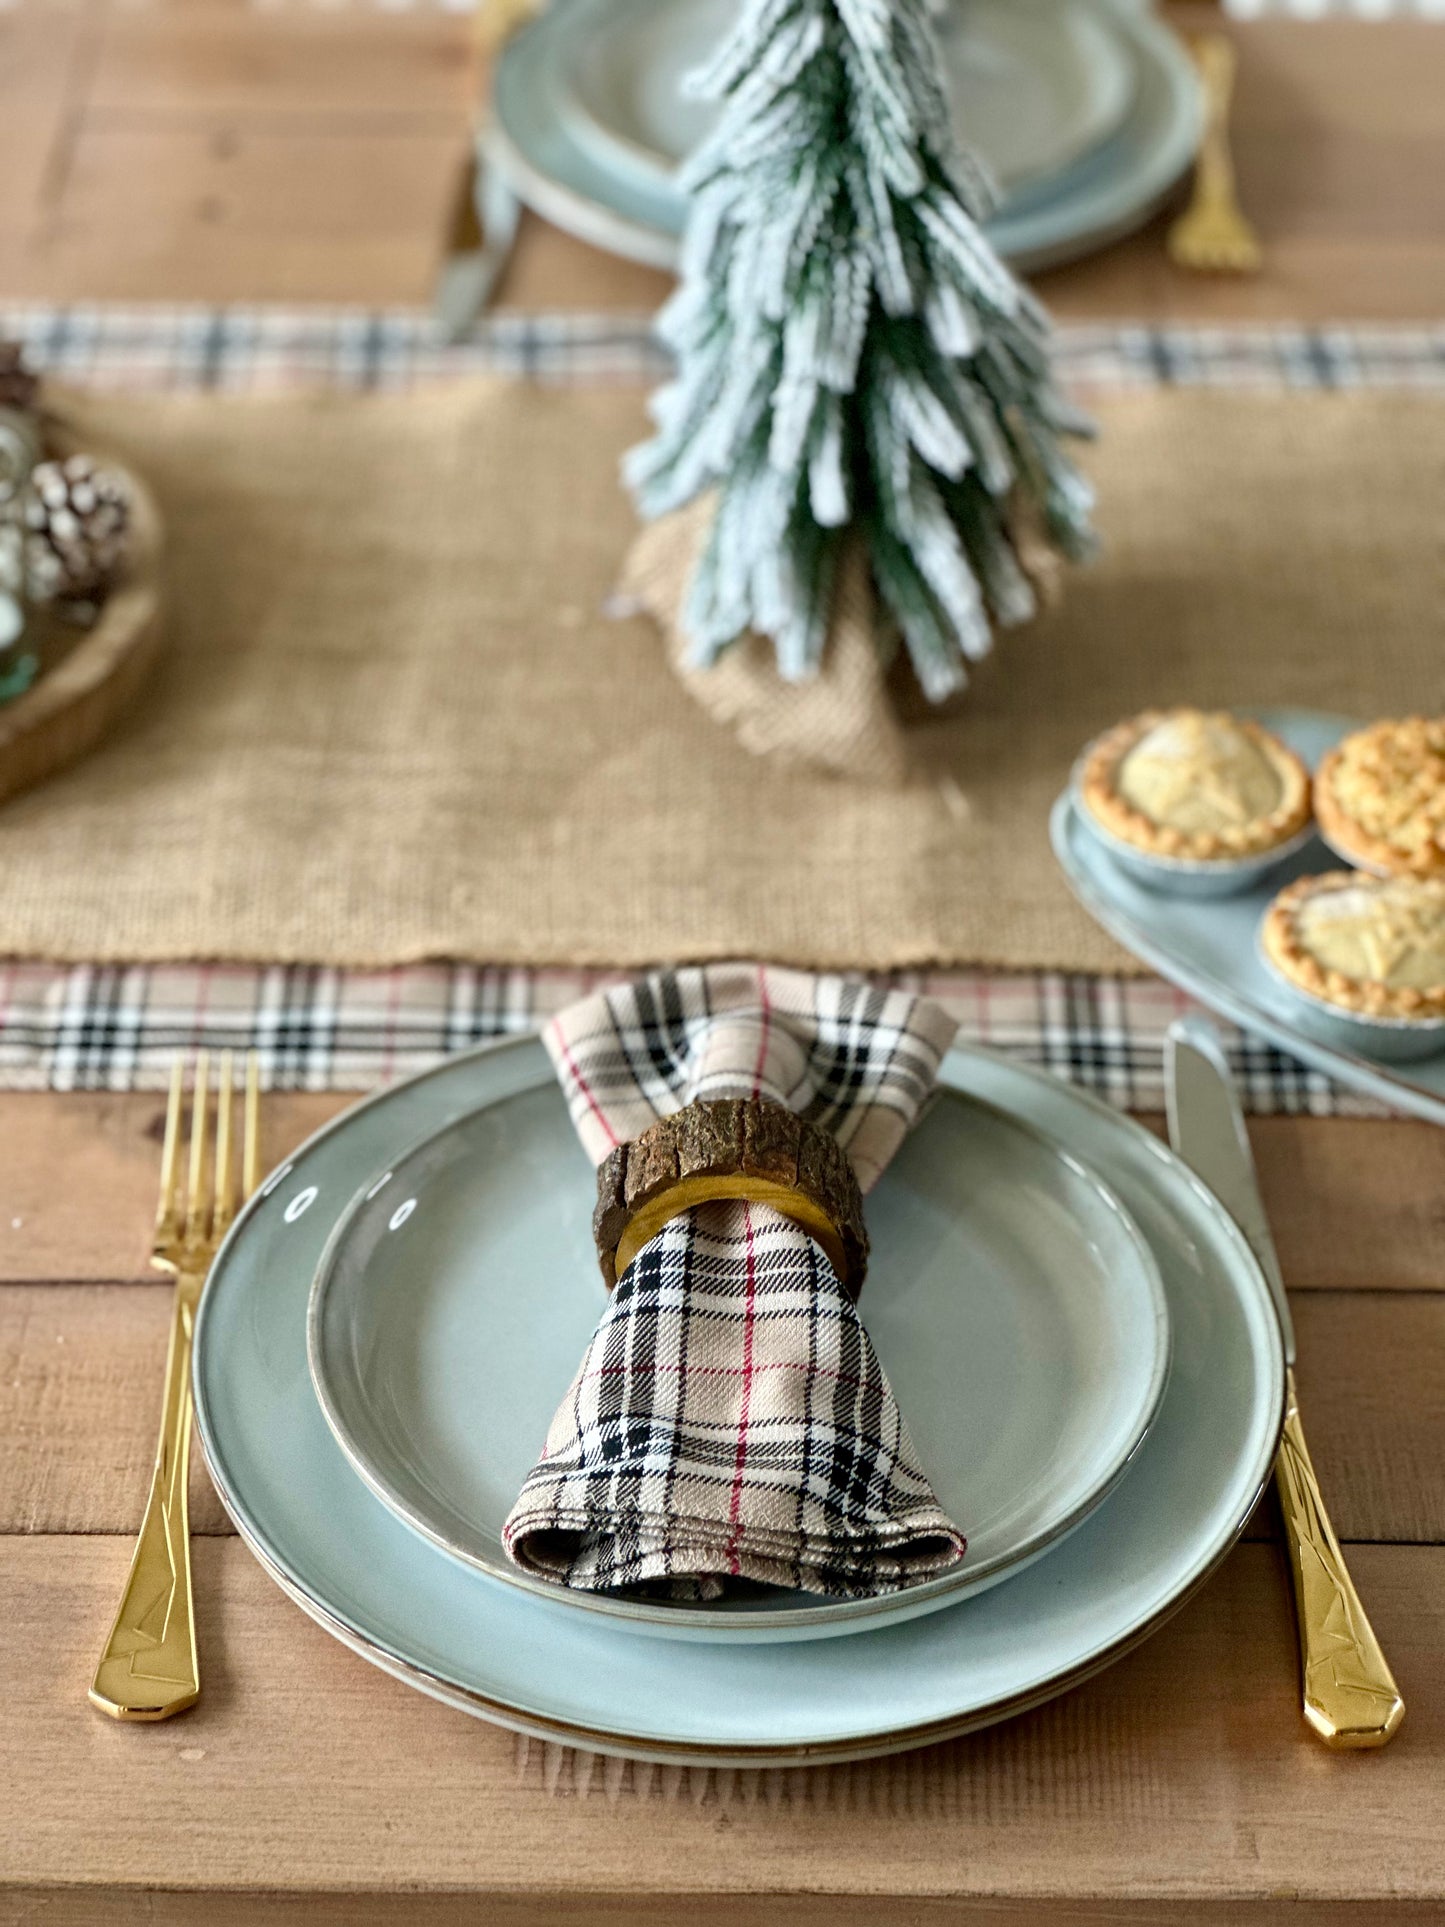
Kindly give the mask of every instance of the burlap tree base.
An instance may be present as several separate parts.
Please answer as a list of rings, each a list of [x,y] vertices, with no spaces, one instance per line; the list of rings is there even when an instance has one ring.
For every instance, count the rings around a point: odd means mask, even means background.
[[[715,500],[709,494],[643,527],[627,555],[619,585],[620,598],[647,611],[662,631],[673,668],[688,692],[751,753],[828,771],[860,782],[897,786],[907,781],[912,767],[910,726],[967,702],[966,690],[938,706],[925,699],[896,631],[875,596],[862,545],[851,545],[840,564],[832,622],[819,671],[804,681],[791,682],[779,675],[773,642],[752,632],[742,637],[708,667],[697,666],[682,618],[693,569],[709,530]],[[1043,604],[1053,604],[1059,594],[1060,566],[1053,550],[1022,521],[1016,521],[1014,535],[1020,559]]]

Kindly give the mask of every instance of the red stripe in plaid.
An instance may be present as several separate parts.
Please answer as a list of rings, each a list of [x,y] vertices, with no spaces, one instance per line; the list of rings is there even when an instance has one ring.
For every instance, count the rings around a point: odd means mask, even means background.
[[[792,1223],[765,1207],[720,1202],[673,1222],[641,1252],[618,1286],[504,1531],[516,1562],[568,1586],[595,1589],[659,1588],[711,1597],[739,1579],[857,1597],[895,1590],[945,1569],[963,1554],[964,1537],[939,1508],[867,1335],[822,1252]],[[769,1096],[826,1123],[847,1146],[865,1184],[880,1172],[927,1097],[955,1024],[936,1006],[898,990],[747,965],[655,974],[595,995],[557,1017],[545,1035],[580,1135],[594,1158],[699,1096]]]
[[[742,1371],[743,1399],[739,1422],[733,1489],[730,1502],[730,1523],[733,1529],[729,1547],[729,1570],[735,1577],[740,1571],[737,1549],[741,1528],[741,1500],[747,1451],[747,1438],[754,1366],[753,1353],[753,1331],[756,1306],[756,1259],[750,1206],[744,1202],[742,1210],[747,1250],[747,1281]]]

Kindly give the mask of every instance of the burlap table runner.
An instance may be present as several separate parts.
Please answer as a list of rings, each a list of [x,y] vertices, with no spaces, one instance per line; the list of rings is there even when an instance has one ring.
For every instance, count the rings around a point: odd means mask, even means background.
[[[919,731],[919,775],[901,791],[781,769],[749,756],[680,689],[651,625],[601,613],[635,522],[615,478],[618,454],[644,427],[635,390],[539,390],[498,382],[388,397],[88,399],[71,407],[83,440],[114,445],[150,477],[170,523],[172,619],[165,659],[131,720],[84,765],[0,810],[0,952],[65,960],[218,958],[368,964],[444,955],[520,963],[613,964],[757,954],[797,965],[883,967],[933,962],[1110,969],[1127,962],[1072,902],[1048,853],[1046,815],[1082,740],[1111,719],[1150,703],[1296,701],[1367,715],[1445,703],[1445,409],[1438,400],[1396,393],[1269,395],[1164,390],[1107,401],[1094,454],[1107,553],[1030,632],[1008,635],[961,710]]]

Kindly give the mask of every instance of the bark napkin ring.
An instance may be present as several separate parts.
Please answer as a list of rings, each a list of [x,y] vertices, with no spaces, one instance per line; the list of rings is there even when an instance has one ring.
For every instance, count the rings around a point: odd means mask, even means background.
[[[598,1193],[593,1225],[603,1277],[609,1292],[640,1251],[672,1220],[705,1203],[729,1199],[765,1204],[795,1224],[819,1245],[848,1296],[856,1303],[866,1270],[868,1246],[860,1187],[847,1156],[831,1132],[770,1100],[731,1100],[718,1102],[700,1101],[661,1119],[635,1139],[614,1148],[597,1169]]]

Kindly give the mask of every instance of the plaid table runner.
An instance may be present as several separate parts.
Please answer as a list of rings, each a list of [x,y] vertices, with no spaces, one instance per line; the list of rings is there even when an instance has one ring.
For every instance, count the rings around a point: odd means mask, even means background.
[[[59,307],[0,301],[0,335],[21,341],[32,366],[62,382],[135,391],[215,389],[242,392],[292,385],[395,389],[460,375],[494,373],[561,382],[654,380],[668,368],[643,315],[491,314],[462,344],[443,345],[426,313],[415,310],[182,306],[106,304]],[[1172,385],[1242,388],[1445,388],[1445,326],[1160,327],[1072,324],[1058,328],[1054,344],[1063,385],[1123,389]]]
[[[267,1089],[360,1091],[422,1071],[440,1057],[496,1038],[534,1032],[568,1004],[616,975],[432,964],[379,972],[298,967],[219,966],[69,967],[0,962],[0,1090],[163,1091],[174,1052],[199,1047],[257,1049]],[[1124,1110],[1163,1111],[1162,1052],[1166,1026],[1193,1001],[1164,981],[1041,972],[899,972],[873,980],[940,1002],[960,1026],[960,1036],[1067,1078]],[[1381,1115],[1381,1105],[1341,1087],[1260,1039],[1224,1027],[1244,1101],[1256,1114]]]
[[[656,1589],[714,1599],[735,1579],[856,1598],[894,1591],[943,1571],[964,1553],[964,1536],[940,1509],[857,1311],[819,1246],[783,1214],[762,1204],[726,1200],[698,1207],[663,1227],[623,1273],[503,1532],[508,1553],[520,1566],[578,1590]],[[943,1008],[900,991],[740,963],[662,973],[600,992],[563,1011],[543,1032],[581,1141],[594,1162],[697,1101],[764,1100],[800,1114],[838,1139],[865,1191],[891,1159],[930,1092],[955,1027]]]
[[[537,1026],[600,981],[596,974],[436,965],[377,972],[213,966],[92,969],[21,962],[0,966],[0,1089],[163,1089],[172,1052],[204,1042],[258,1048],[271,1087],[357,1090],[419,1070],[441,1053]],[[21,339],[34,365],[63,381],[111,388],[245,390],[316,383],[350,389],[389,388],[468,372],[506,372],[557,382],[654,379],[664,367],[643,317],[494,314],[458,347],[439,345],[428,316],[417,311],[0,303],[0,334]],[[1057,338],[1063,380],[1081,390],[1156,386],[1445,389],[1445,327],[1159,328],[1102,325],[1063,327]],[[942,1001],[968,1036],[1067,1076],[1123,1108],[1162,1109],[1162,1031],[1187,1001],[1166,984],[1051,973],[1019,975],[963,971],[887,980]],[[1233,1046],[1246,1100],[1257,1111],[1367,1114],[1379,1110],[1256,1039]]]

